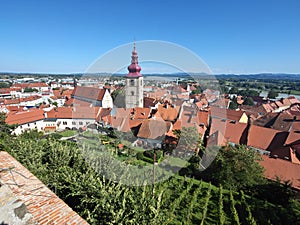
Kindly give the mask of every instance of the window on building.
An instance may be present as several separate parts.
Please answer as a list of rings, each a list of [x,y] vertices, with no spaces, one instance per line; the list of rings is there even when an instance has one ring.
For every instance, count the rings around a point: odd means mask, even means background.
[[[141,87],[143,85],[143,81],[141,79],[140,83]]]
[[[131,95],[133,96],[134,95],[134,91],[131,91]]]
[[[131,79],[130,81],[130,85],[133,86],[134,86],[134,79]]]
[[[79,125],[83,125],[83,122],[81,121],[80,120]]]
[[[76,122],[74,121],[72,121],[72,125],[76,125]]]
[[[63,121],[63,125],[67,125],[67,121]]]

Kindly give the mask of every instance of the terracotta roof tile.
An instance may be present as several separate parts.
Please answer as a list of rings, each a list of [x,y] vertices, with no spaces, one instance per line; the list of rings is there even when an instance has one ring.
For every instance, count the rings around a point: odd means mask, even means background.
[[[262,155],[262,159],[263,159],[260,163],[265,169],[265,176],[270,179],[273,180],[277,180],[278,177],[280,179],[282,183],[286,181],[291,181],[292,183],[292,187],[296,188],[296,189],[300,190],[300,166],[299,164],[295,164],[285,160],[279,159],[270,158],[267,156]]]
[[[209,113],[206,111],[199,111],[198,114],[198,124],[204,124],[205,127],[208,127],[209,123]]]
[[[260,149],[264,150],[273,151],[277,149],[278,148],[282,148],[288,135],[288,132],[285,132],[269,128],[261,127],[253,125],[251,125],[249,131],[248,137],[248,141],[247,145],[250,146]]]
[[[100,107],[85,107],[79,106],[77,107],[60,107],[54,108],[48,112],[47,113],[47,118],[51,118],[68,119],[76,118],[89,119],[96,119],[97,116],[100,109]]]
[[[136,107],[132,109],[133,113],[133,117],[136,119],[146,119],[150,117],[150,115],[151,109],[149,108],[144,108]]]
[[[87,99],[101,101],[103,99],[106,89],[101,89],[93,87],[90,87],[76,86],[73,91],[72,94],[72,96],[85,98]]]
[[[285,111],[284,111],[280,113],[279,114],[276,118],[272,126],[270,126],[274,129],[285,131],[289,131],[289,130],[293,124],[293,120],[294,116],[289,113]]]
[[[297,144],[296,145],[300,144],[300,133],[294,132],[289,132],[289,134],[285,142],[286,145],[293,145]]]
[[[159,104],[158,107],[158,111],[161,116],[164,119],[162,120],[169,121],[175,121],[178,116],[179,110],[181,108],[177,107],[174,107],[168,104]]]
[[[8,113],[8,114],[5,121],[6,123],[11,125],[14,124],[18,124],[20,125],[44,119],[44,110],[34,108],[29,110],[24,111],[12,112]]]
[[[231,142],[237,144],[246,144],[246,138],[247,134],[246,132],[247,124],[243,123],[236,122],[234,123],[230,121],[226,120],[216,119],[218,118],[212,118],[211,124],[210,135],[218,131],[223,136],[224,140],[224,144],[228,142]]]
[[[210,115],[213,117],[217,118],[221,118],[235,121],[239,121],[245,112],[241,110],[234,110],[221,108],[212,106],[211,108],[210,106]]]
[[[168,131],[169,130],[167,124],[164,120],[150,119],[143,121],[139,130],[137,136],[141,138],[154,139],[163,138]]]
[[[279,115],[279,113],[275,113],[269,112],[271,113],[268,113],[261,117],[257,119],[252,123],[255,125],[265,127],[271,127],[275,121],[276,119]]]
[[[32,215],[34,220],[40,224],[71,224],[72,222],[76,222],[76,224],[85,225],[89,224],[76,213],[65,203],[60,199],[47,187],[29,171],[10,155],[6,152],[2,151],[0,153],[0,168],[13,168],[13,172],[1,172],[0,181],[8,186],[19,199],[26,205],[28,212]],[[17,183],[19,185],[14,185]]]

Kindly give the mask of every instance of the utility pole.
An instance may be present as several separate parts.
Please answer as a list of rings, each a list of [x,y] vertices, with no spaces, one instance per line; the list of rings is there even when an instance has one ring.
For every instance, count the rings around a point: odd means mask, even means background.
[[[156,176],[155,171],[156,155],[156,148],[154,148],[153,151],[153,196],[155,192],[155,174]]]

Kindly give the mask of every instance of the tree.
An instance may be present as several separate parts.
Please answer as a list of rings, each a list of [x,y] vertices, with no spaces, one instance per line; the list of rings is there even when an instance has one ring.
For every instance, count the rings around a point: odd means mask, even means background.
[[[32,92],[38,92],[38,90],[34,88],[30,88],[26,87],[24,90],[24,92],[29,92],[27,93]]]
[[[235,94],[239,93],[239,89],[237,87],[233,87],[229,90],[229,94]]]
[[[10,86],[10,84],[5,82],[0,82],[0,88],[9,88]]]
[[[3,133],[10,134],[12,131],[16,126],[14,125],[10,125],[6,124],[5,120],[6,118],[6,114],[2,112],[0,112],[0,132]]]
[[[206,170],[201,173],[201,177],[205,180],[210,181],[216,185],[221,185],[225,188],[235,190],[244,189],[248,189],[258,184],[264,183],[263,172],[263,167],[257,161],[261,159],[257,152],[247,149],[247,147],[243,145],[239,145],[235,146],[228,145],[221,148],[218,154],[212,164]]]
[[[244,105],[246,105],[253,106],[254,104],[254,102],[252,98],[251,97],[247,97],[244,101]]]
[[[278,95],[278,92],[272,90],[270,91],[269,92],[267,97],[271,99],[275,99]]]
[[[114,105],[115,105],[120,108],[124,108],[126,104],[125,99],[125,90],[123,89],[118,89],[114,91],[113,91],[111,95],[112,96]]]
[[[229,109],[237,109],[238,108],[237,99],[235,96],[231,99],[229,106]]]

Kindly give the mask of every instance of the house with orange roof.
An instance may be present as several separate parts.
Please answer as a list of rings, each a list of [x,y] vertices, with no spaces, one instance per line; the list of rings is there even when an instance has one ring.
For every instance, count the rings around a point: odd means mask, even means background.
[[[0,98],[10,98],[11,97],[10,88],[0,88]]]
[[[224,146],[228,144],[246,144],[247,136],[247,129],[248,125],[244,123],[241,123],[222,119],[216,118],[212,118],[211,123],[210,131],[210,135],[208,139],[213,138],[218,141],[217,142],[219,146]],[[218,132],[219,136],[217,140],[216,137],[213,137],[216,132]],[[219,138],[222,137],[222,139]],[[209,142],[212,143],[212,141]]]
[[[235,121],[241,123],[248,123],[248,117],[246,113],[244,111],[240,110],[236,110],[220,108],[220,107],[211,106],[210,109],[210,116],[214,118],[224,119],[226,120]]]
[[[39,131],[43,131],[44,125],[43,121],[44,119],[44,111],[41,109],[32,108],[34,109],[30,109],[14,112],[16,111],[9,112],[7,115],[5,122],[10,125],[17,125],[17,127],[13,130],[12,134],[19,135],[26,131],[35,129]]]
[[[113,101],[108,89],[101,89],[93,87],[76,86],[73,91],[71,97],[79,100],[88,102],[92,104],[94,105],[92,106],[98,106],[104,108],[113,108]]]
[[[171,122],[166,122],[161,118],[153,118],[145,120],[144,120],[141,124],[137,134],[138,140],[133,144],[137,143],[141,143],[144,147],[149,148],[155,148],[153,147],[161,148],[162,143],[164,142],[166,133],[170,130],[171,124]]]
[[[48,85],[48,84],[41,82],[37,82],[33,83],[17,83],[13,85],[12,84],[12,88],[21,88],[21,92],[23,93],[26,88],[30,88],[35,89],[39,92],[48,93],[50,90],[49,86]]]
[[[195,127],[197,130],[199,134],[199,138],[203,140],[204,139],[204,135],[207,129],[207,126],[204,124],[208,124],[208,122],[209,118],[207,113],[199,111],[195,108],[194,107],[182,106],[179,116],[176,122],[179,121],[181,125],[181,127]]]
[[[294,145],[288,141],[287,141],[290,134],[289,132],[276,130],[275,129],[267,128],[251,125],[248,132],[249,132],[247,141],[247,145],[263,154],[268,155],[271,157],[283,159],[293,163],[300,164],[300,158],[296,148],[294,147],[298,146],[294,143]]]
[[[3,103],[4,105],[11,106],[22,106],[33,107],[40,104],[44,102],[44,100],[41,96],[37,95],[32,95],[27,97],[21,98],[5,99]]]
[[[157,106],[157,110],[160,115],[161,116],[163,120],[168,121],[175,122],[179,114],[180,110],[180,106],[177,106],[167,103],[162,104],[158,103]]]
[[[49,111],[50,112],[45,112],[45,117],[44,121],[45,127],[45,131],[53,131],[55,126],[55,130],[75,129],[79,129],[85,127],[86,127],[90,124],[94,124],[100,112],[101,107],[56,107]]]
[[[300,191],[300,172],[299,174],[300,168],[300,164],[291,163],[288,161],[282,159],[276,158],[271,158],[265,155],[262,156],[262,161],[258,162],[264,167],[265,171],[264,172],[265,177],[271,180],[277,181],[279,179],[281,183],[287,182],[291,182],[291,186],[296,189]]]

